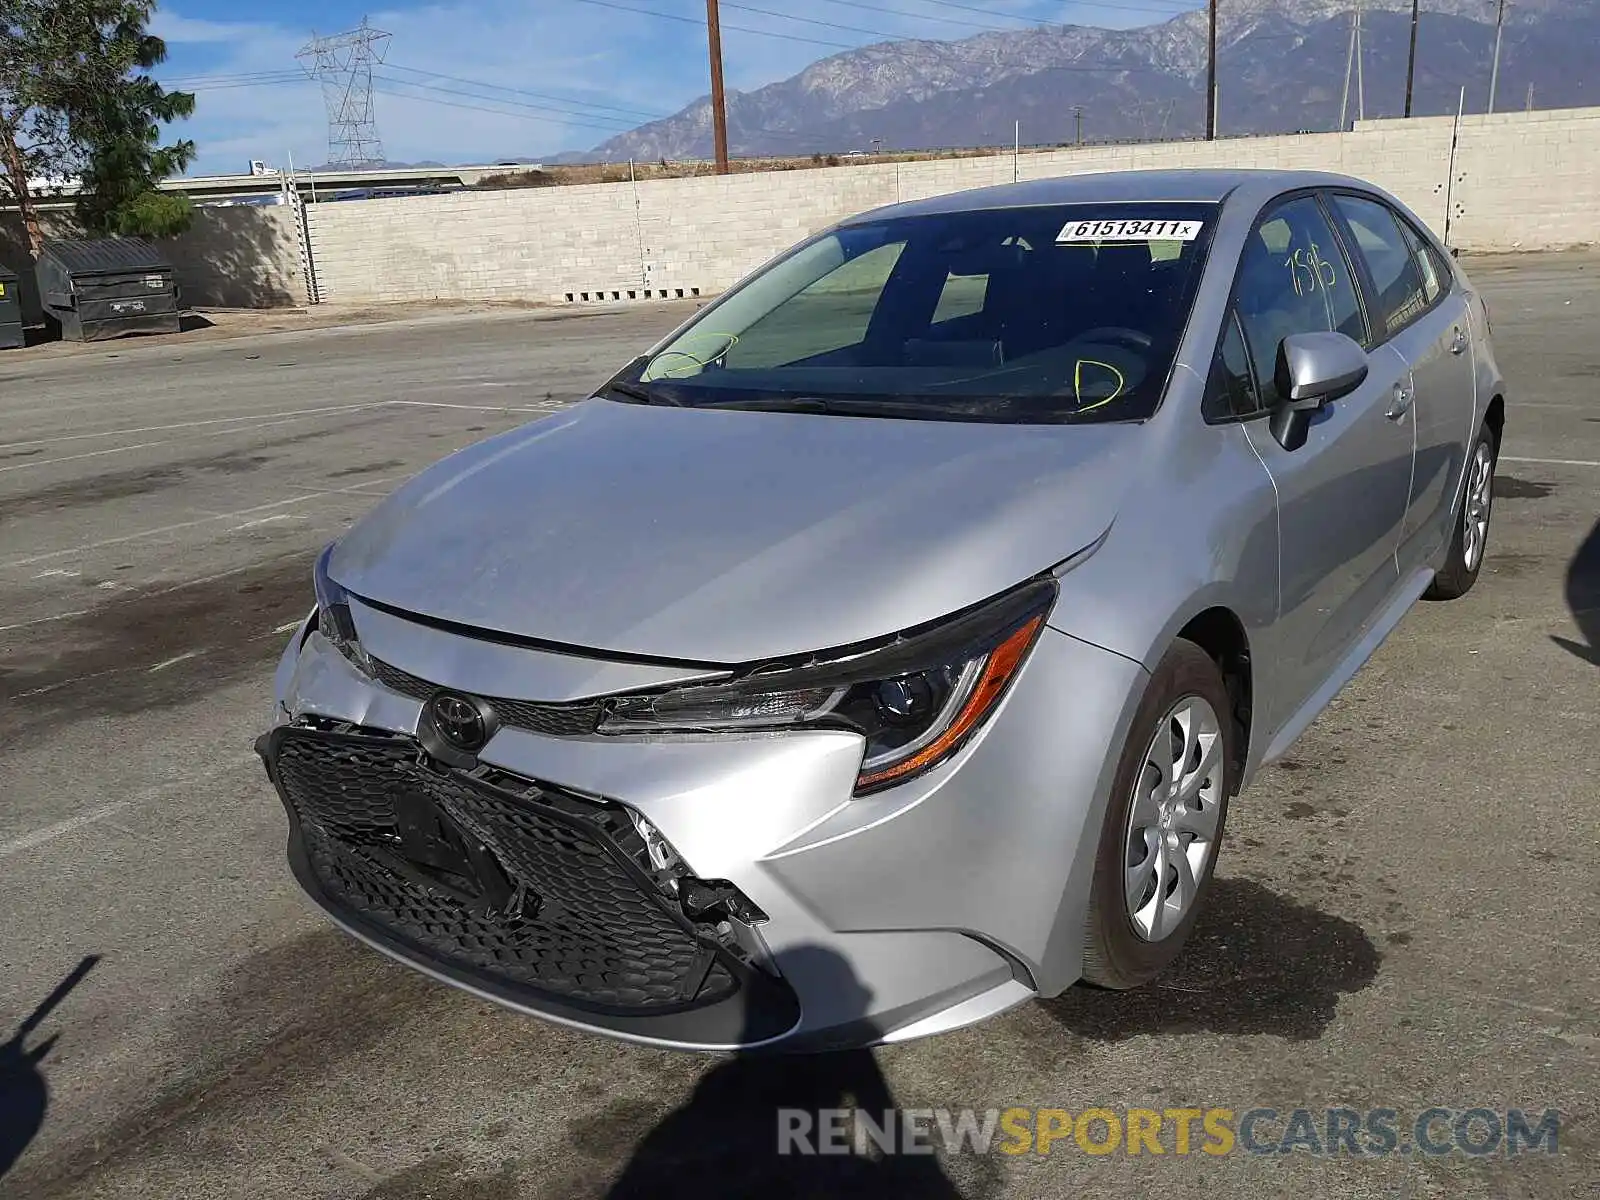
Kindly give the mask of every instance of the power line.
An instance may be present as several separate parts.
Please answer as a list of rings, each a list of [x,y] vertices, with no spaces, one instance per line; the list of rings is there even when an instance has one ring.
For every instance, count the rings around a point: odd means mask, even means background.
[[[756,7],[727,0],[721,0],[725,7],[755,14],[847,32],[859,33],[893,40],[900,36],[885,31],[838,23],[816,18],[807,17]]]
[[[482,112],[507,117],[545,121],[550,120],[530,113],[471,104],[440,98],[430,95],[420,95],[410,92],[396,90],[396,86],[409,87],[419,86],[402,81],[388,80],[376,76],[374,89],[381,94],[402,98],[420,101],[445,107]]]
[[[296,74],[281,78],[221,83],[198,82],[185,85],[183,90],[195,92],[211,92],[247,88],[269,87],[289,85],[305,85],[315,82],[307,79],[302,75]]]
[[[611,105],[570,96],[532,91],[470,78],[452,76],[440,72],[415,68],[387,61],[384,65],[389,69],[483,88],[574,105],[584,109],[603,110],[638,117],[653,119],[669,115],[658,110],[647,110]]]
[[[1159,8],[1142,5],[1120,3],[1115,0],[1078,0],[1079,6],[1129,11],[1137,11],[1175,15],[1194,10],[1192,5],[1176,8]],[[949,0],[920,0],[924,3],[954,10],[972,12],[988,16],[1016,20],[1032,26],[1040,23],[1028,18],[999,13],[992,10]]]
[[[635,8],[616,3],[612,0],[569,0],[575,3],[582,3],[618,11],[691,25],[704,28],[703,20],[675,14]],[[821,46],[833,49],[853,49],[858,48],[851,44],[827,41],[774,31],[734,25],[722,25],[723,28],[776,39]]]
[[[387,81],[449,94],[514,106],[518,108],[550,113],[565,117],[578,117],[586,120],[572,123],[585,123],[597,128],[614,128],[620,131],[633,128],[639,122],[628,118],[561,108],[493,95],[485,96],[478,92],[466,91],[380,74],[373,77]]]
[[[434,100],[437,95],[455,96],[511,107],[512,111],[502,108],[481,110],[496,112],[501,115],[524,116],[530,119],[553,120],[549,117],[535,117],[533,113],[547,113],[553,111],[547,107],[502,97],[486,96],[473,92],[437,86],[376,73],[372,79],[392,86],[386,89],[390,94],[409,96],[409,98]],[[613,134],[625,133],[636,127],[620,117],[602,118],[596,115],[591,119],[563,118],[559,123],[596,129]],[[395,87],[411,88],[425,95],[393,91]],[[602,120],[616,123],[601,124]]]
[[[933,21],[975,29],[1005,32],[1019,32],[1015,27],[997,25],[986,22],[975,22],[962,19],[912,12],[905,10],[858,2],[854,0],[826,0],[826,2],[858,10],[875,12],[923,21]]]
[[[760,15],[851,32],[894,39],[902,36],[883,31],[771,10],[729,0],[722,0],[723,6]],[[1124,11],[1140,11],[1175,16],[1186,10],[1163,9],[1118,3],[1113,0],[1098,1],[1082,0],[1086,5]],[[910,13],[900,10],[884,8],[875,5],[850,2],[848,6],[864,11],[872,11],[921,20],[950,21],[955,19]],[[990,25],[978,25],[960,20],[960,24],[1002,32],[1015,31],[1002,26]],[[1053,23],[1033,20],[1032,27],[1044,27]],[[833,0],[845,4],[848,0]]]

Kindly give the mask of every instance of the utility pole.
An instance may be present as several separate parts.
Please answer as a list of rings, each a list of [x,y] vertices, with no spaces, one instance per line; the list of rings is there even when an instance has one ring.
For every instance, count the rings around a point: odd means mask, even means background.
[[[1018,182],[1019,176],[1020,134],[1020,120],[1016,120],[1014,124],[1013,182]]]
[[[1342,96],[1339,125],[1340,132],[1345,132],[1348,122],[1348,108],[1354,68],[1356,41],[1356,12],[1352,10],[1351,23],[1346,72]]]
[[[1209,0],[1207,107],[1206,140],[1214,140],[1217,132],[1217,34],[1218,0]]]
[[[1526,111],[1532,113],[1534,105],[1534,84],[1530,82],[1527,92]]]
[[[1348,123],[1348,110],[1352,81],[1355,80],[1358,99],[1357,108],[1358,120],[1364,120],[1364,72],[1362,60],[1362,20],[1363,16],[1361,0],[1358,1],[1352,12],[1352,23],[1343,96],[1341,106],[1340,131],[1346,130]]]
[[[1081,147],[1083,143],[1083,110],[1081,106],[1077,106],[1074,111],[1076,124],[1076,144]]]
[[[1412,0],[1412,8],[1407,76],[1403,117],[1410,118],[1413,112],[1413,91],[1420,11],[1419,0]]]
[[[1362,0],[1357,0],[1356,15],[1356,74],[1357,96],[1357,120],[1365,121],[1364,89],[1364,13]]]
[[[711,80],[711,100],[715,151],[716,173],[723,176],[729,173],[728,141],[718,0],[706,0],[708,40]]]
[[[1487,112],[1494,113],[1496,97],[1501,54],[1506,0],[1499,0],[1497,15],[1495,40]]]

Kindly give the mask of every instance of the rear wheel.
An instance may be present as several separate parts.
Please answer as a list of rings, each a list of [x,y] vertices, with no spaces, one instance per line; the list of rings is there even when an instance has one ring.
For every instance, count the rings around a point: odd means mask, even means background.
[[[1497,455],[1497,443],[1493,432],[1487,425],[1481,429],[1469,459],[1465,491],[1446,562],[1424,595],[1429,599],[1444,600],[1458,598],[1470,590],[1477,578],[1485,556],[1493,499],[1493,484]]]
[[[1178,640],[1152,674],[1119,761],[1112,797],[1102,829],[1085,932],[1083,978],[1102,987],[1126,989],[1148,982],[1178,956],[1202,907],[1216,863],[1232,784],[1234,731],[1227,689],[1216,663],[1195,644]]]

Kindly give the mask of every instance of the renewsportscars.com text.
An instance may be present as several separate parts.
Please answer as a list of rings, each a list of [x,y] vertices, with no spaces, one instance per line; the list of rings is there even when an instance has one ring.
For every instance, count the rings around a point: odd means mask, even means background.
[[[1555,1110],[1431,1107],[1407,1114],[1392,1108],[1210,1108],[1038,1108],[1021,1106],[1002,1109],[898,1109],[876,1112],[853,1108],[777,1110],[777,1153],[807,1155],[974,1153],[1015,1155],[1059,1153],[1202,1156],[1306,1154],[1329,1157],[1438,1156],[1453,1154],[1477,1156],[1559,1152],[1560,1114]]]

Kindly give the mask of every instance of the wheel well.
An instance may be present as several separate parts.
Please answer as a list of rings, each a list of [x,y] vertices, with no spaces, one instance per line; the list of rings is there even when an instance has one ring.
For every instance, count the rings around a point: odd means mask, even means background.
[[[1247,636],[1241,622],[1230,609],[1214,606],[1198,614],[1185,625],[1178,636],[1199,646],[1216,662],[1223,676],[1233,709],[1231,714],[1237,735],[1234,740],[1236,748],[1232,774],[1234,792],[1238,790],[1248,753],[1253,707],[1252,665]]]
[[[1493,433],[1497,451],[1501,443],[1505,417],[1505,403],[1502,396],[1497,395],[1491,400],[1486,413],[1485,422]]]

